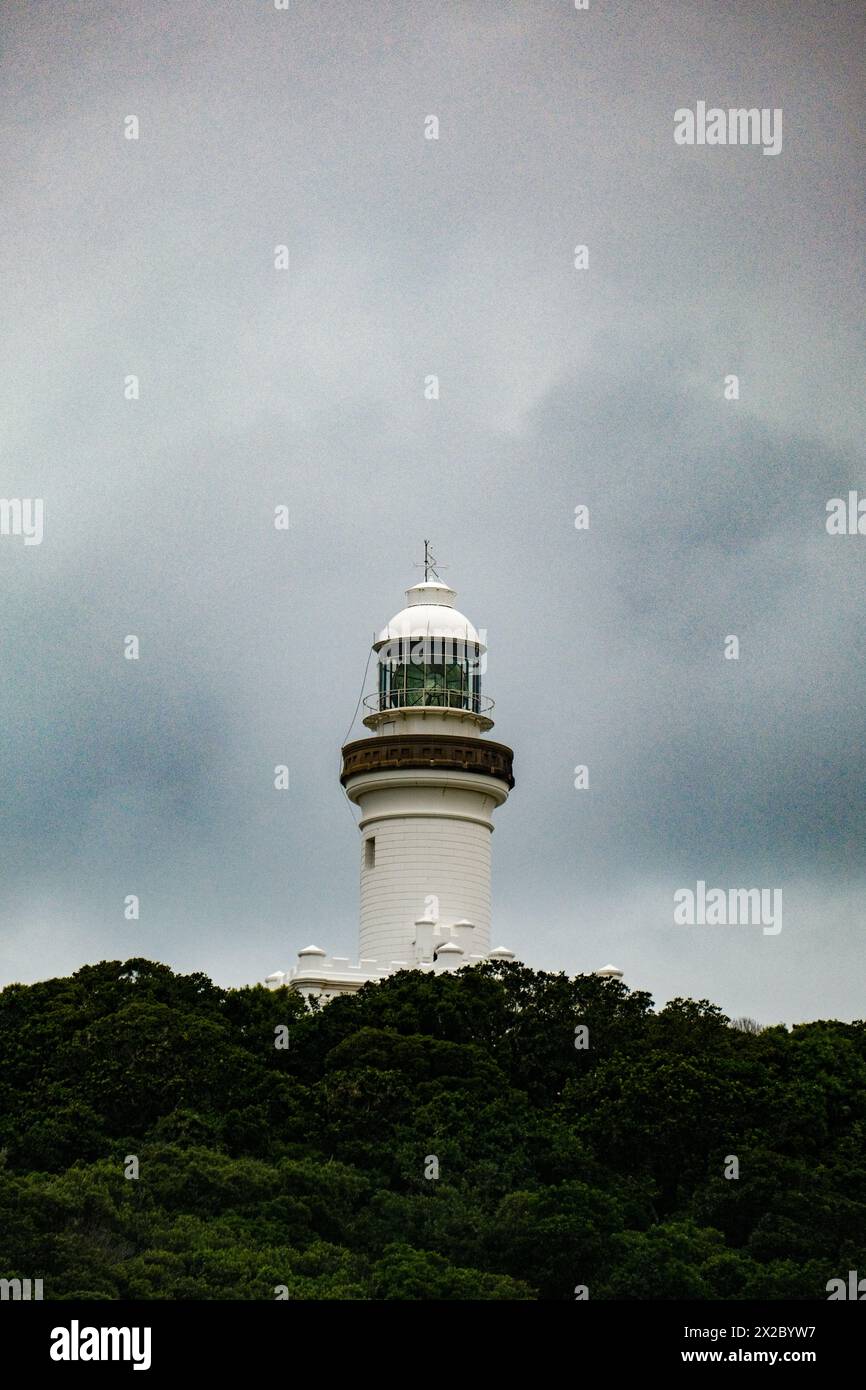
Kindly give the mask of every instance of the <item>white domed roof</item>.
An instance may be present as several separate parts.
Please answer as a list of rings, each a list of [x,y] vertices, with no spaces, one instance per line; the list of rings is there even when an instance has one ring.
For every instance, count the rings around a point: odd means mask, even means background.
[[[474,625],[452,605],[457,592],[439,580],[427,580],[414,586],[406,591],[407,607],[397,613],[380,633],[373,647],[377,650],[388,642],[404,639],[435,638],[461,640],[477,646],[482,652],[486,650]]]

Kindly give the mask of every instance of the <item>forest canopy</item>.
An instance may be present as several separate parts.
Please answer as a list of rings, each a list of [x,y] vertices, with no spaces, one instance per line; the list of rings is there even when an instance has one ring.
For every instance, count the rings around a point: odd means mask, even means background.
[[[826,1283],[866,1264],[866,1024],[825,1021],[760,1029],[704,1001],[676,1000],[656,1011],[649,995],[607,978],[537,973],[513,962],[487,964],[440,976],[407,970],[313,1011],[290,989],[219,989],[204,974],[178,975],[159,963],[135,959],[88,966],[69,976],[0,992],[0,1278],[42,1278],[45,1299],[338,1299],[345,1300],[826,1299]]]

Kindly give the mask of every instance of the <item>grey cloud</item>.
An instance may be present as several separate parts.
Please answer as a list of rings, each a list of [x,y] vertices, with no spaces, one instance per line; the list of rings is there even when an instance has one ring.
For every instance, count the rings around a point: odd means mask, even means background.
[[[357,946],[357,836],[337,780],[339,745],[356,702],[371,635],[401,604],[423,536],[433,536],[466,613],[488,632],[497,736],[515,746],[517,787],[498,817],[494,848],[495,934],[531,963],[578,971],[617,957],[631,983],[668,995],[695,992],[765,1018],[857,1013],[863,880],[863,555],[858,539],[831,540],[823,531],[823,503],[845,483],[862,483],[862,298],[852,226],[858,170],[854,64],[863,21],[839,5],[814,17],[759,2],[732,6],[723,27],[684,4],[575,11],[563,5],[297,5],[289,17],[261,5],[79,5],[11,5],[6,60],[8,332],[3,350],[4,494],[46,498],[46,541],[26,551],[0,539],[4,600],[0,688],[5,735],[1,979],[38,977],[102,957],[146,953],[236,984],[284,967],[311,938],[344,955]],[[756,875],[786,888],[786,929],[773,944],[677,935],[667,913],[673,888],[701,877],[744,886]],[[700,98],[785,107],[784,152],[677,150],[672,111]],[[141,892],[141,923],[123,921],[122,899]],[[140,142],[120,138],[125,113],[142,116]],[[141,662],[122,661],[125,633],[142,637]],[[722,378],[741,374],[742,400],[722,401]],[[725,633],[741,635],[740,662],[721,659]],[[126,373],[141,375],[141,401],[123,401]],[[591,505],[591,531],[574,532],[573,507]],[[273,791],[273,766],[290,765],[291,791]],[[290,272],[273,271],[273,246],[290,245]],[[573,767],[590,764],[591,791],[573,790]],[[426,113],[440,113],[440,142],[422,138]],[[575,243],[590,244],[590,271],[573,270]],[[441,376],[441,401],[423,400],[426,373]],[[285,536],[270,523],[278,502],[292,512]]]

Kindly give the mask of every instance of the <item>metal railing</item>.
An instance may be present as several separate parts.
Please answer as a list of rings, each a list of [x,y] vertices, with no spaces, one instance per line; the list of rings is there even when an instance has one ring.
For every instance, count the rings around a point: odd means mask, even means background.
[[[478,714],[486,714],[494,708],[494,701],[489,697],[469,691],[408,689],[385,692],[375,692],[365,697],[363,703],[367,710],[374,712],[421,707],[444,709],[459,709]]]

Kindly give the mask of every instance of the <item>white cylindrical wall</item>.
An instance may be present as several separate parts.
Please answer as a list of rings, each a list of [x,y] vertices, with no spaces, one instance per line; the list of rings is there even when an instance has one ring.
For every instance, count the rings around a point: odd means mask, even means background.
[[[490,948],[492,812],[508,796],[505,784],[490,776],[451,774],[432,769],[428,772],[400,771],[361,774],[347,783],[347,793],[361,808],[361,902],[360,955],[385,964],[398,960],[414,962],[415,923],[429,908],[429,898],[438,899],[438,922],[442,928],[467,919],[475,928],[468,941],[460,940],[467,954],[486,954]],[[371,837],[376,842],[373,854],[366,843]]]
[[[362,845],[360,954],[386,964],[394,960],[414,961],[415,920],[428,910],[430,897],[438,898],[438,920],[445,926],[466,918],[475,925],[466,953],[487,953],[490,939],[490,893],[491,831],[482,826],[468,821],[419,817],[392,819],[370,824],[363,836],[375,836],[375,864],[366,866],[365,846]]]

